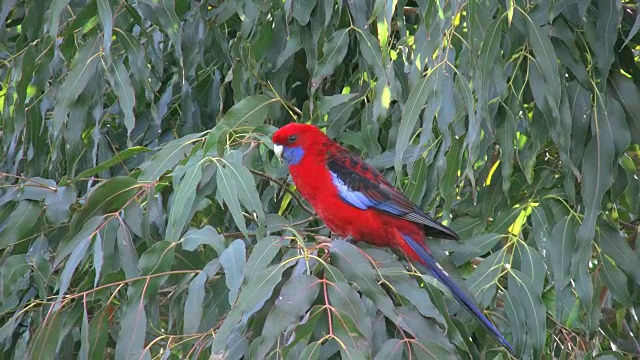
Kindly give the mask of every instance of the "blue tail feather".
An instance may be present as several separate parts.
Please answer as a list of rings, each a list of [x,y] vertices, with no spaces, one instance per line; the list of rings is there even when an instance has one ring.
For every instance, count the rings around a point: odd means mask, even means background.
[[[406,235],[402,234],[403,237],[413,250],[417,253],[427,266],[433,276],[449,289],[454,298],[495,337],[500,344],[515,355],[515,351],[513,347],[504,337],[493,324],[478,308],[470,297],[461,289],[459,285],[455,283],[453,279],[447,275],[430,253],[420,244]]]

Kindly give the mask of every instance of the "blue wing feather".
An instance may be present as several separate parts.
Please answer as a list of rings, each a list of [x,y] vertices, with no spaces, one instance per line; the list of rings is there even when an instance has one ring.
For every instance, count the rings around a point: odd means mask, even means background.
[[[345,150],[330,157],[327,166],[332,176],[332,180],[342,200],[355,207],[362,210],[373,209],[417,223],[423,226],[427,235],[429,236],[447,239],[458,239],[457,233],[436,221],[426,214],[414,204],[403,194],[390,184],[387,179],[374,168],[350,152]]]
[[[361,210],[365,210],[374,205],[374,202],[369,199],[364,193],[350,189],[348,185],[334,172],[330,171],[332,178],[334,184],[337,188],[341,198],[352,206],[356,207]]]

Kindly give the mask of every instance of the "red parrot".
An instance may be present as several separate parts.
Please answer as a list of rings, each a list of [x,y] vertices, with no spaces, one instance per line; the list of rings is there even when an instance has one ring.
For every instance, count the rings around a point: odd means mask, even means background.
[[[331,231],[337,235],[381,247],[391,247],[399,250],[411,260],[417,261],[428,269],[434,277],[449,289],[455,299],[493,335],[501,345],[515,355],[514,348],[478,308],[467,294],[444,271],[431,254],[424,241],[425,236],[447,239],[458,239],[458,235],[452,230],[430,217],[398,190],[379,172],[360,158],[331,139],[313,125],[290,123],[273,134],[274,153],[287,164],[293,180],[299,192],[312,206]]]

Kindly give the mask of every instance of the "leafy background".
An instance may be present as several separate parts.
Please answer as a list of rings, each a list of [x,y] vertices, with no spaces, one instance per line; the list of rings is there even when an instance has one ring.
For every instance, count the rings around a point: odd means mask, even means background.
[[[461,242],[429,242],[447,269],[464,283],[523,358],[624,358],[640,356],[638,314],[640,275],[637,241],[640,208],[640,78],[637,74],[640,19],[635,2],[607,0],[402,1],[398,0],[173,1],[169,0],[3,0],[0,9],[0,159],[0,358],[256,358],[508,358],[507,354],[427,276],[392,251],[334,241],[287,180],[287,169],[272,156],[270,136],[277,127],[292,121],[311,122],[371,162],[412,199],[463,235]]]

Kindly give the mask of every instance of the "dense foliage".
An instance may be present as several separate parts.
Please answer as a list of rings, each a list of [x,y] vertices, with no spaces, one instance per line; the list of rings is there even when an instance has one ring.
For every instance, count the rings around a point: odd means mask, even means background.
[[[523,358],[621,358],[639,355],[640,266],[637,242],[640,207],[640,81],[638,59],[640,18],[634,3],[611,0],[449,0],[258,0],[204,1],[142,0],[3,0],[0,6],[0,312],[0,358],[175,358],[257,359],[262,358],[509,358],[436,282],[393,251],[335,241],[288,181],[286,168],[272,156],[270,136],[277,127],[292,121],[311,122],[370,161],[415,202],[460,233],[463,241],[429,241],[446,269],[462,281]]]

